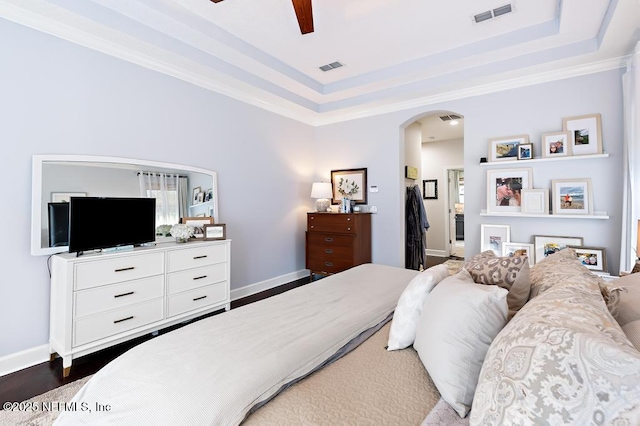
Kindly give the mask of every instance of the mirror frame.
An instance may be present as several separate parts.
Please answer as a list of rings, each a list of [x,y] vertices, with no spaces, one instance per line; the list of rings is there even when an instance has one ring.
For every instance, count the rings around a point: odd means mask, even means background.
[[[89,163],[122,164],[131,166],[164,169],[168,169],[172,171],[186,173],[198,173],[211,176],[213,192],[213,216],[219,221],[218,204],[217,173],[213,171],[185,165],[152,161],[119,157],[113,157],[78,155],[33,155],[32,162],[32,191],[31,214],[31,255],[37,256],[68,252],[68,246],[62,247],[41,247],[42,209],[42,187],[43,165],[50,162],[69,163]]]

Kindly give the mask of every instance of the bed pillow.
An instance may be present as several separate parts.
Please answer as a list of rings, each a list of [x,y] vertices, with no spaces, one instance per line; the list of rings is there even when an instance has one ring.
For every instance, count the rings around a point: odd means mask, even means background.
[[[505,289],[509,292],[507,298],[509,309],[509,319],[515,315],[529,299],[530,287],[531,287],[529,262],[527,256],[497,257],[490,249],[475,256],[464,264],[464,268],[468,270],[476,283],[490,285],[497,285]]]
[[[447,266],[441,264],[432,267],[422,272],[412,279],[403,292],[400,297],[395,311],[389,334],[388,347],[388,351],[403,349],[413,344],[415,338],[418,321],[423,308],[425,298],[439,282],[449,276],[449,272]]]
[[[414,347],[443,399],[463,418],[467,415],[470,409],[478,378],[486,352],[493,339],[507,322],[508,309],[507,302],[507,290],[497,286],[488,286],[475,283],[468,272],[464,269],[457,274],[443,280],[426,299],[418,327]]]
[[[640,273],[635,273],[620,278],[607,284],[608,286],[613,287],[613,291],[618,290],[619,299],[619,303],[617,307],[612,313],[614,317],[628,338],[637,350],[640,351]]]
[[[554,424],[622,424],[626,425],[639,424],[640,416],[640,354],[631,344],[604,304],[597,281],[586,280],[582,274],[572,276],[561,276],[559,281],[528,302],[495,339],[487,353],[474,398],[470,419],[470,425],[491,424],[534,424],[544,418]]]

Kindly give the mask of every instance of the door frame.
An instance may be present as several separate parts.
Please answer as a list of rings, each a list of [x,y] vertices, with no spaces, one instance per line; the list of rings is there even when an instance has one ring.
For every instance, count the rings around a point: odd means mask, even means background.
[[[447,189],[445,192],[444,215],[447,226],[445,228],[445,244],[444,244],[446,256],[447,257],[451,256],[453,243],[455,245],[455,233],[452,239],[451,230],[451,214],[455,207],[453,201],[453,197],[451,197],[451,183],[449,180],[449,175],[452,170],[464,170],[464,165],[459,166],[448,166],[444,168],[444,180],[447,184]],[[455,225],[455,215],[454,218],[454,227]]]

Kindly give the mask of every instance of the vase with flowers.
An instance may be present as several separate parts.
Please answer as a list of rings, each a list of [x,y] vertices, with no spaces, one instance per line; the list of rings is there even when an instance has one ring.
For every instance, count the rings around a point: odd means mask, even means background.
[[[188,239],[194,236],[194,227],[189,225],[183,224],[176,224],[171,227],[170,235],[176,238],[176,242],[181,243],[187,243]]]
[[[341,178],[338,182],[338,193],[342,195],[341,206],[340,211],[344,213],[351,213],[352,209],[352,201],[351,197],[357,193],[360,189],[359,185],[354,181],[349,181],[349,179]]]

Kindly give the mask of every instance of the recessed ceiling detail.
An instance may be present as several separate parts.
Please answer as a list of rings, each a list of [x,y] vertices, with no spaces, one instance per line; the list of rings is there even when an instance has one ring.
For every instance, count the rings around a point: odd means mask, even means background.
[[[318,67],[324,72],[328,71],[338,68],[345,66],[343,64],[337,61],[326,65],[325,65]]]
[[[513,11],[511,3],[506,5],[484,12],[474,15],[474,19],[475,23],[479,23],[510,13]]]

